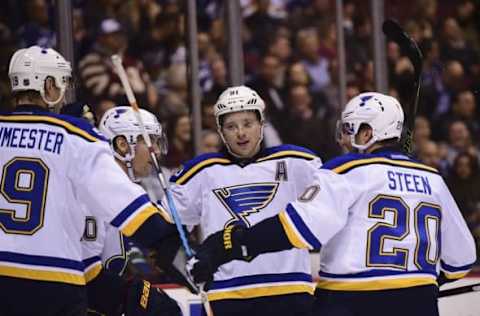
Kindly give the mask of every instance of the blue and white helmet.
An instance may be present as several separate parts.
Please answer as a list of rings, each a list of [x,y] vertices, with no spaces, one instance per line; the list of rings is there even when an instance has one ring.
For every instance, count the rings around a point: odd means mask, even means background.
[[[263,131],[265,118],[264,114],[265,108],[265,104],[261,97],[252,89],[243,85],[239,86],[230,87],[223,91],[219,97],[214,107],[214,114],[216,119],[217,129],[220,136],[228,151],[235,157],[239,157],[236,153],[232,151],[222,132],[221,123],[221,117],[224,115],[237,112],[248,111],[255,111],[259,114],[261,125],[261,131],[260,136],[256,144],[256,148],[259,148],[263,138]]]
[[[221,93],[214,107],[214,113],[216,120],[218,130],[221,128],[220,123],[220,117],[223,115],[236,112],[252,110],[259,113],[261,121],[264,121],[265,104],[261,97],[255,91],[248,87],[244,86],[233,86],[235,87],[230,87]]]
[[[402,132],[404,119],[404,115],[402,107],[397,99],[393,97],[376,92],[365,92],[351,99],[347,104],[341,116],[342,131],[350,136],[351,145],[359,150],[363,151],[378,141],[389,139],[400,139]],[[363,145],[356,144],[355,140],[355,136],[358,132],[361,124],[366,124],[372,128],[372,137],[370,141]]]
[[[49,48],[43,48],[39,46],[30,46],[32,47],[17,50],[10,60],[9,69],[9,76],[11,83],[12,92],[32,90],[39,92],[44,102],[52,108],[62,100],[70,80],[72,70],[70,62],[66,61],[62,55],[53,49]],[[56,86],[60,89],[60,95],[58,99],[54,101],[46,100],[45,95],[45,80],[49,77],[54,78]]]
[[[135,181],[131,168],[131,163],[135,156],[135,147],[138,137],[142,135],[142,129],[133,109],[129,106],[117,106],[105,112],[100,121],[99,128],[103,135],[109,140],[114,156],[119,160],[124,162],[127,166],[130,177]],[[168,146],[167,140],[163,129],[155,115],[143,109],[140,109],[140,114],[144,126],[147,133],[152,136],[157,136],[159,143],[158,145],[162,155],[166,155]],[[125,137],[130,148],[130,154],[123,156],[116,151],[114,145],[114,139],[119,136]]]

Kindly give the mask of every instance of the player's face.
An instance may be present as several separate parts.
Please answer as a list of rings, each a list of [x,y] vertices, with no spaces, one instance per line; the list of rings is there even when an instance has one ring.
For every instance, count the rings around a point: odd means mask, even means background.
[[[151,160],[149,151],[147,146],[145,142],[141,136],[140,136],[137,141],[135,149],[135,156],[132,162],[134,172],[136,177],[145,177],[151,174],[151,173],[154,168],[153,162]],[[159,144],[159,136],[150,135],[154,151],[157,157],[159,157],[161,152]]]
[[[244,111],[228,114],[226,114],[224,120],[221,130],[227,144],[233,153],[241,158],[251,158],[259,151],[258,143],[261,137],[262,129],[262,125],[258,118],[256,113],[252,111]]]

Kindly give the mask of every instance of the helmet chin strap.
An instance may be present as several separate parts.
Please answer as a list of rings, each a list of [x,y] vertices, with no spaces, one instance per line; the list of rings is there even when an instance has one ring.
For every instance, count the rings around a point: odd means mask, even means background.
[[[377,137],[376,136],[372,136],[372,137],[366,144],[362,145],[357,144],[355,141],[355,135],[350,135],[350,139],[351,145],[359,151],[359,152],[364,153],[365,151],[366,150],[377,141]]]
[[[57,104],[62,100],[64,96],[66,91],[65,87],[61,87],[63,88],[60,88],[60,93],[59,97],[55,100],[53,101],[47,100],[45,93],[45,89],[44,88],[40,90],[40,94],[42,99],[47,105],[49,110],[51,111],[55,111],[56,107]]]
[[[242,157],[232,151],[229,144],[226,141],[222,132],[221,131],[220,127],[218,130],[217,130],[219,134],[229,153],[233,156],[240,159],[244,159],[247,157]],[[264,124],[262,120],[261,125],[261,130],[259,139],[256,144],[254,150],[255,154],[258,153],[261,143],[263,139],[264,133],[263,134],[264,128]]]
[[[130,153],[125,154],[125,156],[120,155],[115,149],[114,151],[113,145],[111,145],[112,151],[115,158],[123,162],[125,165],[127,169],[127,173],[132,182],[139,183],[140,179],[137,178],[134,173],[133,164],[133,160],[135,156],[135,150],[134,145],[129,145],[130,149]]]

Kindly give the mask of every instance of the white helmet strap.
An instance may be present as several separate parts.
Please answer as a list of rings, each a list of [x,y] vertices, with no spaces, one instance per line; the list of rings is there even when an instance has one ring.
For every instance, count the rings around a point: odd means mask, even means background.
[[[125,154],[125,157],[120,154],[115,150],[113,142],[111,142],[111,147],[114,157],[124,163],[127,169],[127,172],[129,177],[133,182],[138,183],[140,180],[135,176],[133,166],[133,160],[135,156],[135,145],[131,144],[128,144],[130,149],[130,152]]]
[[[352,146],[357,149],[361,152],[363,152],[366,150],[377,141],[377,137],[372,135],[372,137],[366,144],[362,145],[356,143],[355,140],[355,135],[350,135],[350,141]]]
[[[56,105],[62,100],[64,96],[66,91],[66,87],[64,86],[62,86],[58,89],[60,89],[60,93],[58,98],[57,99],[53,101],[47,100],[46,96],[45,85],[48,77],[46,78],[45,78],[43,86],[40,89],[40,94],[43,101],[48,105],[48,109],[51,111],[55,110]],[[56,86],[56,82],[54,78],[54,80]]]

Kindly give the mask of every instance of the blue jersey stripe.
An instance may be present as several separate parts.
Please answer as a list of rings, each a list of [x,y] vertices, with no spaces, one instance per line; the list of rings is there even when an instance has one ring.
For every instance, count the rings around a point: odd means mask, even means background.
[[[11,252],[0,251],[0,261],[15,263],[25,264],[39,266],[48,266],[60,268],[64,268],[83,272],[84,268],[84,263],[80,261],[76,261],[74,260],[54,257],[34,255],[29,255]]]
[[[314,248],[312,249],[319,249],[321,248],[321,244],[320,242],[314,235],[307,226],[303,220],[292,205],[288,203],[286,210],[286,211],[291,219],[296,228],[301,234],[304,239]]]
[[[473,263],[471,264],[466,265],[458,267],[452,266],[447,264],[442,261],[441,264],[442,269],[443,269],[449,272],[453,272],[469,270],[473,267]]]
[[[132,202],[114,218],[111,222],[112,225],[116,227],[120,227],[127,218],[142,206],[145,204],[150,202],[149,198],[147,194],[143,194],[145,195],[142,195],[137,198]]]
[[[85,266],[86,267],[87,267],[92,264],[98,261],[101,261],[101,258],[98,256],[94,256],[83,260],[83,262]]]
[[[222,289],[245,285],[267,283],[295,282],[312,282],[312,278],[310,274],[302,273],[285,273],[283,274],[271,274],[253,275],[238,277],[230,279],[218,281],[214,281],[208,290]]]

